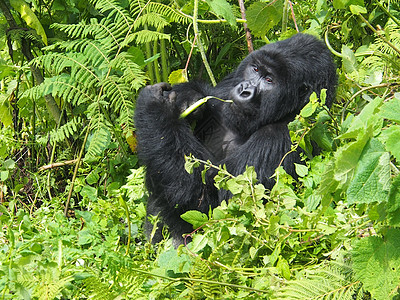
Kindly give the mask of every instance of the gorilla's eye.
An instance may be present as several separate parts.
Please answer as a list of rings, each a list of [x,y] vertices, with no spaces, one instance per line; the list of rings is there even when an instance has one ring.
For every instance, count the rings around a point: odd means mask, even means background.
[[[260,71],[259,70],[259,68],[255,66],[254,65],[253,70],[256,72]]]
[[[269,83],[272,83],[273,81],[271,77],[267,76],[266,78],[265,76],[265,81]]]

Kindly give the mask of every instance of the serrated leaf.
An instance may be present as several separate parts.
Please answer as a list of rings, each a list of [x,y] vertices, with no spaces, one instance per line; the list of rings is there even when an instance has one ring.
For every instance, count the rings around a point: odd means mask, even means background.
[[[276,1],[274,4],[262,2],[255,2],[248,8],[246,12],[246,16],[249,28],[254,36],[260,37],[265,36],[268,31],[273,27],[279,23],[282,17],[282,1]]]
[[[382,117],[396,122],[400,124],[400,98],[394,97],[394,98],[387,102],[382,105],[381,112]]]
[[[395,157],[397,161],[400,161],[400,125],[395,125],[390,127],[382,132],[383,139],[385,140],[386,149]]]
[[[372,134],[372,128],[370,127],[361,132],[356,141],[346,144],[338,149],[335,154],[335,160],[334,179],[344,185],[352,178],[355,169],[360,158],[362,152],[365,146],[369,140]]]
[[[363,108],[360,114],[353,118],[348,128],[345,133],[339,136],[339,138],[344,139],[355,138],[367,128],[372,126],[373,130],[373,135],[376,136],[381,131],[383,120],[379,110],[381,107],[383,99],[379,97],[377,97]]]
[[[400,226],[400,175],[397,175],[393,180],[390,191],[389,196],[389,198],[387,206],[388,220],[390,225],[395,226]]]
[[[216,15],[221,17],[228,21],[229,25],[236,25],[236,19],[233,13],[231,5],[225,0],[206,0],[209,5],[211,9]]]
[[[198,211],[192,210],[190,210],[181,215],[181,218],[185,221],[193,225],[194,228],[197,228],[203,225],[208,222],[208,218],[207,215]]]
[[[389,153],[385,151],[383,145],[376,139],[372,139],[365,148],[361,156],[357,166],[353,180],[351,181],[347,191],[347,201],[349,204],[360,203],[383,202],[388,200],[391,179],[390,168],[390,157]]]
[[[187,73],[185,69],[179,69],[172,72],[171,73],[168,78],[168,82],[172,85],[188,82],[188,80]]]
[[[39,20],[26,2],[22,0],[10,0],[11,5],[16,11],[20,13],[21,17],[26,23],[29,27],[35,30],[36,30],[37,34],[42,37],[43,42],[47,45],[47,37],[45,32]]]
[[[373,299],[381,299],[379,300],[391,299],[396,292],[400,279],[400,229],[389,229],[383,239],[377,236],[372,236],[359,240],[354,246],[352,253],[353,267],[356,278],[362,282],[366,290],[370,292]]]
[[[171,270],[175,273],[189,272],[190,270],[190,259],[188,255],[182,254],[179,255],[176,249],[172,248],[164,252],[161,252],[158,259],[158,264],[160,268],[164,268],[166,270]]]

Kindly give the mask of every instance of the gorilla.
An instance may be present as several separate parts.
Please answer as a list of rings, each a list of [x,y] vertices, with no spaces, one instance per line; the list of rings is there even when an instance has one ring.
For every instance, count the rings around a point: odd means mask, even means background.
[[[234,175],[238,175],[244,172],[247,166],[254,166],[259,181],[267,188],[271,188],[275,182],[271,177],[285,154],[291,150],[291,140],[287,126],[307,103],[312,92],[320,93],[321,89],[327,89],[326,105],[330,106],[334,98],[337,81],[336,68],[329,51],[323,42],[310,35],[304,34],[297,34],[291,38],[266,45],[248,55],[231,74],[226,77],[215,87],[202,82],[189,82],[173,86],[163,83],[145,87],[140,93],[136,103],[135,120],[139,159],[146,167],[146,184],[149,194],[147,209],[147,215],[159,215],[163,225],[167,225],[175,246],[183,242],[182,234],[192,232],[193,228],[190,224],[181,219],[180,215],[189,210],[198,210],[205,213],[220,204],[222,200],[228,200],[230,194],[225,191],[218,191],[214,185],[215,170],[207,170],[205,185],[201,177],[201,168],[196,168],[193,174],[189,174],[184,168],[185,156],[192,155],[198,159],[209,160],[215,165],[226,165],[227,171]],[[293,152],[284,159],[282,166],[288,174],[295,176],[294,162],[300,162],[299,153]],[[193,103],[207,96],[214,97],[185,118],[180,118],[180,114]],[[163,238],[159,228],[152,242],[157,242]],[[148,222],[144,231],[151,232],[152,225]],[[229,102],[223,102],[219,99],[233,100]]]

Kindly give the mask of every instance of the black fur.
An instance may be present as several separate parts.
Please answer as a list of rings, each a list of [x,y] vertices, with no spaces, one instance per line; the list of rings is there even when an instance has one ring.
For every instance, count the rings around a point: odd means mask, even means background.
[[[210,160],[215,164],[226,164],[228,171],[235,175],[242,173],[248,165],[254,166],[260,182],[268,188],[273,186],[274,181],[270,178],[284,155],[290,150],[291,144],[287,125],[308,101],[312,92],[319,93],[323,88],[327,89],[327,102],[328,106],[332,103],[337,82],[336,69],[330,53],[323,43],[310,35],[298,34],[289,39],[264,46],[246,57],[234,72],[228,76],[215,87],[199,82],[190,82],[171,87],[164,83],[146,87],[142,90],[137,101],[135,119],[139,158],[147,168],[146,184],[150,194],[148,202],[147,213],[153,215],[160,214],[163,221],[169,228],[171,235],[177,244],[182,242],[182,234],[193,231],[192,226],[180,218],[181,214],[189,210],[197,210],[207,213],[210,207],[214,208],[230,194],[226,192],[218,192],[213,183],[214,171],[208,171],[205,186],[201,179],[201,168],[196,169],[193,174],[188,174],[184,168],[184,156],[190,154],[199,159]],[[179,114],[191,104],[205,96],[214,96],[223,99],[232,99],[234,103],[226,103],[212,99],[184,119],[179,119]],[[295,176],[293,163],[299,160],[298,153],[293,153],[284,158],[283,167],[288,173]],[[161,240],[160,230],[154,241]],[[193,131],[191,125],[195,120],[197,124]]]

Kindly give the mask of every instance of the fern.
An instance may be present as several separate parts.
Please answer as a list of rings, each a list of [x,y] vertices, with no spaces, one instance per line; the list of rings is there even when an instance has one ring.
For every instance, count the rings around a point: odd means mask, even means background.
[[[306,300],[313,300],[322,299],[320,300],[336,299],[347,300],[362,299],[363,293],[360,282],[352,279],[352,275],[350,267],[348,265],[329,263],[323,263],[310,270],[307,270],[295,280],[287,282],[285,286],[274,295],[276,299],[289,299],[293,300],[297,299]]]
[[[362,63],[362,67],[367,70],[374,71],[378,71],[382,72],[385,71],[390,70],[395,73],[400,71],[399,54],[382,39],[380,37],[376,37],[374,44],[371,45],[371,49],[373,50],[374,54],[366,58]],[[396,23],[391,20],[389,20],[385,27],[384,34],[388,41],[389,41],[398,49],[400,49],[400,28]],[[388,74],[389,77],[392,74]]]
[[[91,4],[104,16],[99,20],[93,18],[86,22],[71,25],[55,24],[51,28],[64,32],[71,40],[56,43],[51,46],[44,48],[45,54],[33,60],[32,64],[42,67],[50,76],[40,85],[26,91],[24,97],[36,100],[48,94],[61,99],[70,112],[78,113],[78,115],[70,115],[71,120],[50,134],[52,141],[58,141],[70,137],[81,127],[77,125],[89,117],[90,123],[90,132],[87,147],[86,157],[97,157],[110,145],[111,135],[115,136],[123,150],[127,147],[125,140],[121,136],[121,127],[127,132],[132,132],[134,128],[133,119],[134,104],[132,100],[138,89],[144,85],[147,79],[143,71],[134,61],[135,57],[122,48],[129,46],[130,36],[135,40],[140,40],[141,34],[137,36],[131,33],[134,26],[134,19],[128,9],[123,6],[124,2],[112,0],[90,0]],[[155,32],[156,36],[153,40],[161,38],[161,34]],[[79,105],[79,110],[72,110]],[[163,38],[170,38],[166,34]],[[167,24],[164,20],[163,27]]]
[[[59,142],[74,135],[76,133],[81,129],[82,120],[80,117],[76,117],[74,118],[63,125],[58,129],[53,130],[50,134],[50,138],[52,142]]]
[[[125,42],[126,44],[130,44],[131,42],[135,42],[139,44],[142,44],[163,39],[171,40],[170,39],[170,35],[154,31],[148,30],[143,30],[136,32],[128,36]]]
[[[181,23],[182,24],[186,24],[191,22],[191,18],[188,17],[168,6],[162,3],[150,2],[146,8],[149,12],[153,12],[163,16],[171,22]]]
[[[220,297],[222,293],[220,285],[216,283],[204,282],[194,281],[190,281],[185,283],[186,286],[190,291],[189,295],[191,299],[203,299],[198,297],[200,295],[204,295],[206,299],[214,299]],[[217,272],[213,271],[205,261],[198,256],[195,261],[190,274],[190,278],[211,281],[215,279],[217,275]]]

